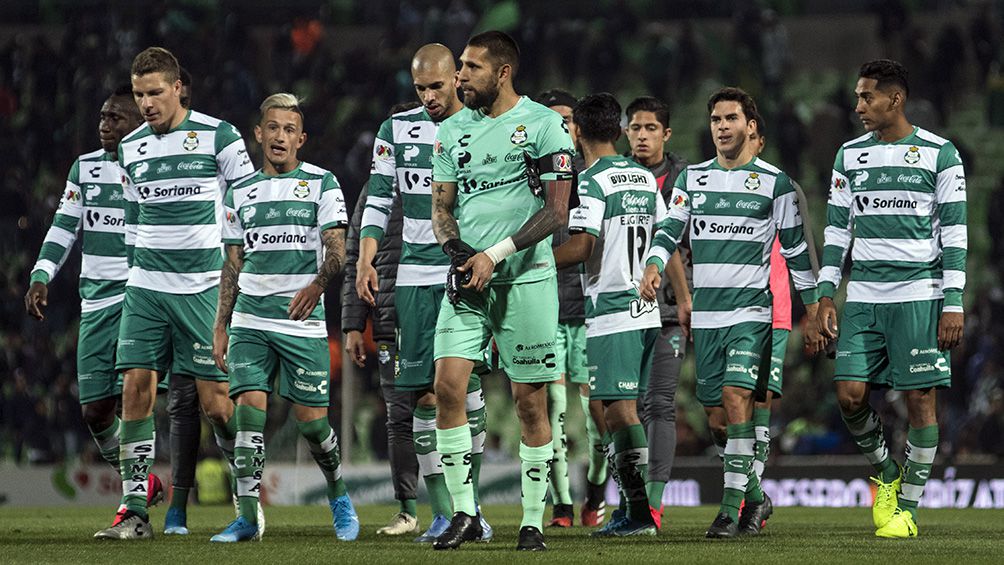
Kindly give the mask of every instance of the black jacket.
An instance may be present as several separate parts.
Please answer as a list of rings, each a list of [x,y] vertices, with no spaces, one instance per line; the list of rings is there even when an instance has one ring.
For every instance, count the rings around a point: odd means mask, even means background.
[[[396,321],[394,305],[394,293],[398,264],[400,259],[402,236],[402,207],[395,201],[386,231],[380,243],[374,262],[379,282],[379,291],[376,295],[376,308],[372,308],[358,297],[355,287],[356,265],[359,255],[359,239],[360,227],[368,189],[368,182],[360,192],[351,220],[346,242],[346,261],[342,291],[342,331],[346,332],[354,330],[365,331],[368,316],[373,316],[373,337],[375,341],[394,341],[396,337]]]
[[[584,323],[585,316],[584,301],[584,294],[583,265],[579,264],[556,271],[559,301],[559,323]],[[585,164],[581,154],[577,153],[573,158],[573,180],[569,206],[569,212],[577,207],[579,203],[577,192],[577,172],[585,169]],[[552,237],[552,248],[556,248],[568,240],[570,237],[567,226],[556,230]]]
[[[650,170],[660,184],[661,193],[666,204],[669,208],[674,185],[678,176],[687,166],[686,160],[672,153],[666,153],[664,158],[660,164]],[[669,276],[664,274],[661,287],[657,294],[662,323],[678,323],[676,300],[672,286],[669,281]],[[689,255],[689,249],[684,248],[688,245],[686,236],[681,243],[680,251],[688,284],[692,292],[693,284],[693,270]]]

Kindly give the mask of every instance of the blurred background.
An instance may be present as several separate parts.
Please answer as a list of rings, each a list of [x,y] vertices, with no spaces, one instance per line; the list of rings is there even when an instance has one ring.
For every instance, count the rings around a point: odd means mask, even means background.
[[[1004,80],[1001,70],[1004,6],[989,1],[939,0],[713,0],[486,1],[210,0],[123,2],[6,0],[0,30],[0,258],[3,297],[0,318],[0,462],[19,466],[100,460],[79,414],[75,374],[79,253],[74,253],[50,287],[47,321],[38,323],[25,316],[23,302],[30,270],[61,195],[66,175],[75,156],[99,148],[96,130],[99,106],[117,85],[127,84],[133,55],[151,44],[169,48],[193,76],[192,108],[236,124],[260,165],[260,151],[251,134],[260,101],[271,92],[290,91],[304,97],[308,141],[300,156],[337,174],[350,209],[368,175],[374,133],[392,105],[415,98],[408,69],[411,56],[424,42],[443,42],[458,56],[470,34],[491,28],[511,32],[523,51],[516,91],[530,95],[558,86],[577,94],[612,91],[624,106],[637,95],[657,95],[670,105],[673,134],[667,149],[695,163],[713,156],[705,105],[710,92],[724,85],[739,85],[755,96],[766,120],[767,158],[801,182],[808,196],[817,244],[821,246],[829,172],[839,144],[863,132],[853,113],[856,72],[861,63],[880,56],[898,59],[910,70],[910,121],[954,141],[964,158],[969,192],[969,252],[965,341],[952,355],[954,388],[938,395],[942,442],[938,456],[948,464],[992,463],[1004,455],[1004,374],[1002,350],[1004,301],[999,275],[1004,246]],[[832,362],[803,358],[797,327],[786,359],[784,399],[774,409],[772,458],[850,454],[862,473],[865,468],[840,418],[832,391]],[[326,298],[333,376],[331,419],[342,435],[346,459],[355,464],[385,460],[384,403],[379,399],[374,353],[366,370],[342,370],[339,288],[330,288]],[[488,378],[489,445],[486,461],[512,460],[520,437],[504,378]],[[707,457],[711,445],[701,408],[693,398],[693,365],[687,363],[678,393],[679,456]],[[269,413],[270,461],[297,458],[295,431],[286,404],[275,397]],[[900,454],[907,430],[905,408],[892,392],[872,398],[890,431],[895,452]],[[569,401],[569,443],[574,459],[585,460],[584,430],[578,403]],[[166,415],[158,407],[158,459],[167,458]],[[207,436],[204,451],[215,458],[216,450]]]

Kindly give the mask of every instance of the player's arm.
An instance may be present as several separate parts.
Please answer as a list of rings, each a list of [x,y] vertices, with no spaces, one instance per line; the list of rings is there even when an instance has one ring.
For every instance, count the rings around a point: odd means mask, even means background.
[[[554,255],[556,268],[561,269],[582,263],[588,260],[592,253],[596,241],[596,237],[590,234],[582,232],[572,234],[565,243],[554,249]]]
[[[665,272],[673,289],[677,307],[677,316],[684,338],[690,340],[691,336],[690,326],[692,309],[692,298],[688,284],[679,245],[666,264]]]
[[[362,334],[366,327],[371,308],[358,294],[356,285],[357,277],[356,265],[360,254],[359,249],[360,243],[359,230],[368,186],[364,184],[362,191],[359,195],[346,237],[346,258],[344,270],[342,289],[342,304],[341,327],[344,337],[344,348],[349,357],[360,367],[364,367],[366,357]]]
[[[963,306],[963,292],[966,281],[966,261],[968,245],[967,226],[967,202],[965,174],[963,164],[955,147],[950,143],[942,147],[939,153],[935,212],[941,227],[940,242],[942,253],[943,280],[942,287],[944,295],[943,308],[938,331],[939,350],[948,350],[958,345],[962,338],[964,321]]]
[[[223,372],[227,372],[226,358],[228,347],[229,337],[226,331],[230,324],[234,307],[239,291],[239,276],[244,264],[244,249],[243,244],[226,243],[225,248],[225,256],[219,285],[217,309],[213,332],[213,355],[216,366]]]
[[[799,214],[801,218],[804,238],[807,246],[811,268],[814,277],[818,279],[820,264],[817,250],[815,244],[812,220],[810,216],[807,198],[800,185],[792,179],[790,179],[792,187],[795,191]]]
[[[220,188],[224,192],[228,185],[248,176],[253,173],[255,169],[250,160],[244,141],[236,127],[226,122],[221,122],[217,128],[215,138],[215,150],[218,169],[222,182]]]
[[[639,290],[642,298],[651,301],[656,300],[658,288],[661,284],[661,275],[670,259],[676,251],[691,215],[691,206],[689,194],[686,190],[688,171],[684,170],[677,178],[665,216],[656,223],[654,236],[645,261],[646,266]]]
[[[359,297],[371,305],[375,305],[374,295],[378,289],[378,276],[373,264],[379,245],[387,228],[394,204],[394,184],[396,177],[396,151],[393,141],[393,118],[389,118],[381,125],[374,142],[371,171],[369,181],[360,197],[365,199],[364,209],[361,222],[359,252],[357,263],[355,284]]]
[[[605,213],[606,201],[602,188],[587,173],[580,177],[577,189],[579,204],[570,214],[568,223],[571,236],[565,243],[554,249],[556,267],[560,269],[587,261],[592,254],[596,240],[600,237]]]
[[[47,306],[47,284],[56,274],[67,258],[80,230],[82,217],[85,212],[84,198],[79,185],[79,161],[75,161],[68,176],[65,189],[52,223],[47,232],[35,264],[30,275],[29,288],[25,296],[25,306],[28,314],[39,321],[44,320],[43,308]]]
[[[786,175],[780,175],[775,183],[773,209],[773,215],[780,245],[779,253],[784,259],[787,265],[790,277],[807,310],[809,318],[805,334],[805,350],[808,355],[814,355],[825,347],[826,339],[818,327],[817,315],[818,311],[818,294],[816,275],[813,271],[809,245],[805,237],[802,210],[798,193],[795,189],[795,183]]]
[[[824,231],[823,259],[818,278],[819,305],[817,315],[819,330],[829,339],[836,339],[838,330],[837,315],[832,298],[840,283],[842,267],[852,238],[853,215],[850,183],[844,165],[844,153],[842,147],[837,154],[833,170],[827,206],[827,225]]]

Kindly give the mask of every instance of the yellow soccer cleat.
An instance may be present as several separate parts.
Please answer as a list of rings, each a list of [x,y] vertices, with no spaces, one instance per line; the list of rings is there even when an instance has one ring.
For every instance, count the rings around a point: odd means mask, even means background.
[[[918,528],[910,512],[897,508],[888,522],[876,531],[876,536],[884,538],[912,538],[918,536]]]
[[[887,483],[882,481],[880,477],[870,477],[870,480],[875,483],[877,487],[873,503],[873,523],[877,529],[881,529],[891,520],[898,507],[898,494],[900,490],[902,478],[902,469],[900,466],[900,471],[898,476],[894,481]]]

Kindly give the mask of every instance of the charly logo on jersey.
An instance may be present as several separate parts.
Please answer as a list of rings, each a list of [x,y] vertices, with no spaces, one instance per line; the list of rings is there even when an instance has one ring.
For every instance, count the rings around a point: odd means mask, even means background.
[[[510,138],[511,143],[519,145],[527,141],[528,136],[525,125],[518,125]]]
[[[308,197],[310,193],[308,182],[304,180],[300,180],[297,184],[293,191],[294,196],[301,199],[304,199]]]
[[[187,134],[183,142],[183,148],[188,151],[193,151],[198,147],[199,143],[198,135],[195,131],[191,131],[187,133]]]
[[[915,164],[919,162],[921,158],[918,146],[911,146],[905,154],[904,157],[904,161],[909,164]]]
[[[752,171],[747,178],[744,183],[745,188],[752,191],[758,190],[761,186],[761,181],[758,173]]]

